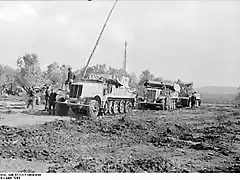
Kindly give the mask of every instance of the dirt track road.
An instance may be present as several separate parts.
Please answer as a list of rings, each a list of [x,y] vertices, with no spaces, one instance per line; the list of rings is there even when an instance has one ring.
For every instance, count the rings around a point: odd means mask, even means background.
[[[90,120],[86,118],[75,119],[68,117],[62,117],[42,115],[42,112],[31,112],[37,115],[17,114],[0,114],[0,172],[8,171],[41,172],[240,172],[240,110],[233,107],[219,107],[209,106],[194,110],[182,109],[171,112],[155,111],[135,111],[129,115],[120,117],[104,117],[97,120]]]
[[[0,113],[0,126],[3,125],[5,125],[13,127],[18,127],[30,125],[44,124],[46,122],[51,122],[55,120],[68,120],[71,118],[69,117],[64,117],[50,116],[46,113],[48,112],[44,112],[37,110],[29,110],[28,113],[25,109],[24,113],[19,113],[22,111],[11,113]]]

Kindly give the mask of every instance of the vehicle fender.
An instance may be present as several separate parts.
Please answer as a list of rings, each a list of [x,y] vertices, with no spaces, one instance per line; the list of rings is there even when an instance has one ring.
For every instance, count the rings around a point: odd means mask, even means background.
[[[97,95],[93,97],[84,97],[86,100],[87,101],[94,99],[98,101],[98,102],[101,106],[101,98]]]
[[[101,108],[101,106],[102,102],[101,104],[102,101],[100,97],[101,96],[96,95],[93,99],[97,100]]]

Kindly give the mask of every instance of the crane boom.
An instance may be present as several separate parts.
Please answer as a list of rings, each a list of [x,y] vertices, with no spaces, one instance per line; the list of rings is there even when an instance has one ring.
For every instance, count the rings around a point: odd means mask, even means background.
[[[94,53],[99,42],[104,30],[111,15],[116,5],[118,0],[115,0],[115,3],[114,3],[112,8],[109,13],[103,27],[102,28],[98,38],[92,51],[90,55],[86,65],[83,72],[82,79],[84,79],[85,75],[91,59]]]

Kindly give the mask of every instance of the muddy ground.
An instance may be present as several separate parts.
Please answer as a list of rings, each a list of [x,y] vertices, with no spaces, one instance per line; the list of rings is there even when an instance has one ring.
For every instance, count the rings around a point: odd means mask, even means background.
[[[93,172],[240,172],[240,110],[234,107],[206,105],[195,110],[187,109],[176,110],[172,112],[154,111],[143,111],[135,110],[130,114],[125,116],[111,117],[103,117],[96,120],[92,120],[85,118],[77,118],[49,116],[40,111],[25,112],[2,112],[0,115],[0,172]]]

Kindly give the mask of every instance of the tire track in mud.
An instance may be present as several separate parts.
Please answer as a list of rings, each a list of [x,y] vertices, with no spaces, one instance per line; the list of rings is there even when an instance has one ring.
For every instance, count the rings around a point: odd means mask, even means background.
[[[213,171],[218,172],[238,172],[238,154],[232,151],[234,148],[234,144],[230,144],[232,140],[239,141],[234,135],[239,125],[232,121],[226,121],[227,116],[222,118],[216,117],[215,123],[208,124],[206,127],[202,126],[198,127],[196,119],[196,124],[181,120],[181,113],[179,122],[175,121],[168,121],[167,113],[162,113],[154,112],[138,112],[128,116],[116,117],[106,117],[96,120],[91,120],[87,118],[80,118],[76,120],[66,121],[58,120],[39,125],[23,128],[19,128],[4,126],[0,126],[0,156],[4,158],[18,158],[33,162],[38,161],[56,165],[49,167],[48,172],[188,172],[185,168],[181,168],[174,162],[169,159],[164,158],[160,153],[152,153],[149,149],[155,148],[161,150],[166,147],[166,151],[170,148],[199,151],[211,151],[219,153],[218,157],[227,156],[233,156],[232,164],[222,164],[213,167],[207,170],[203,167],[196,170],[199,172],[209,172]],[[144,154],[133,147],[137,145],[143,145],[148,148]],[[173,117],[177,116],[173,112]]]

